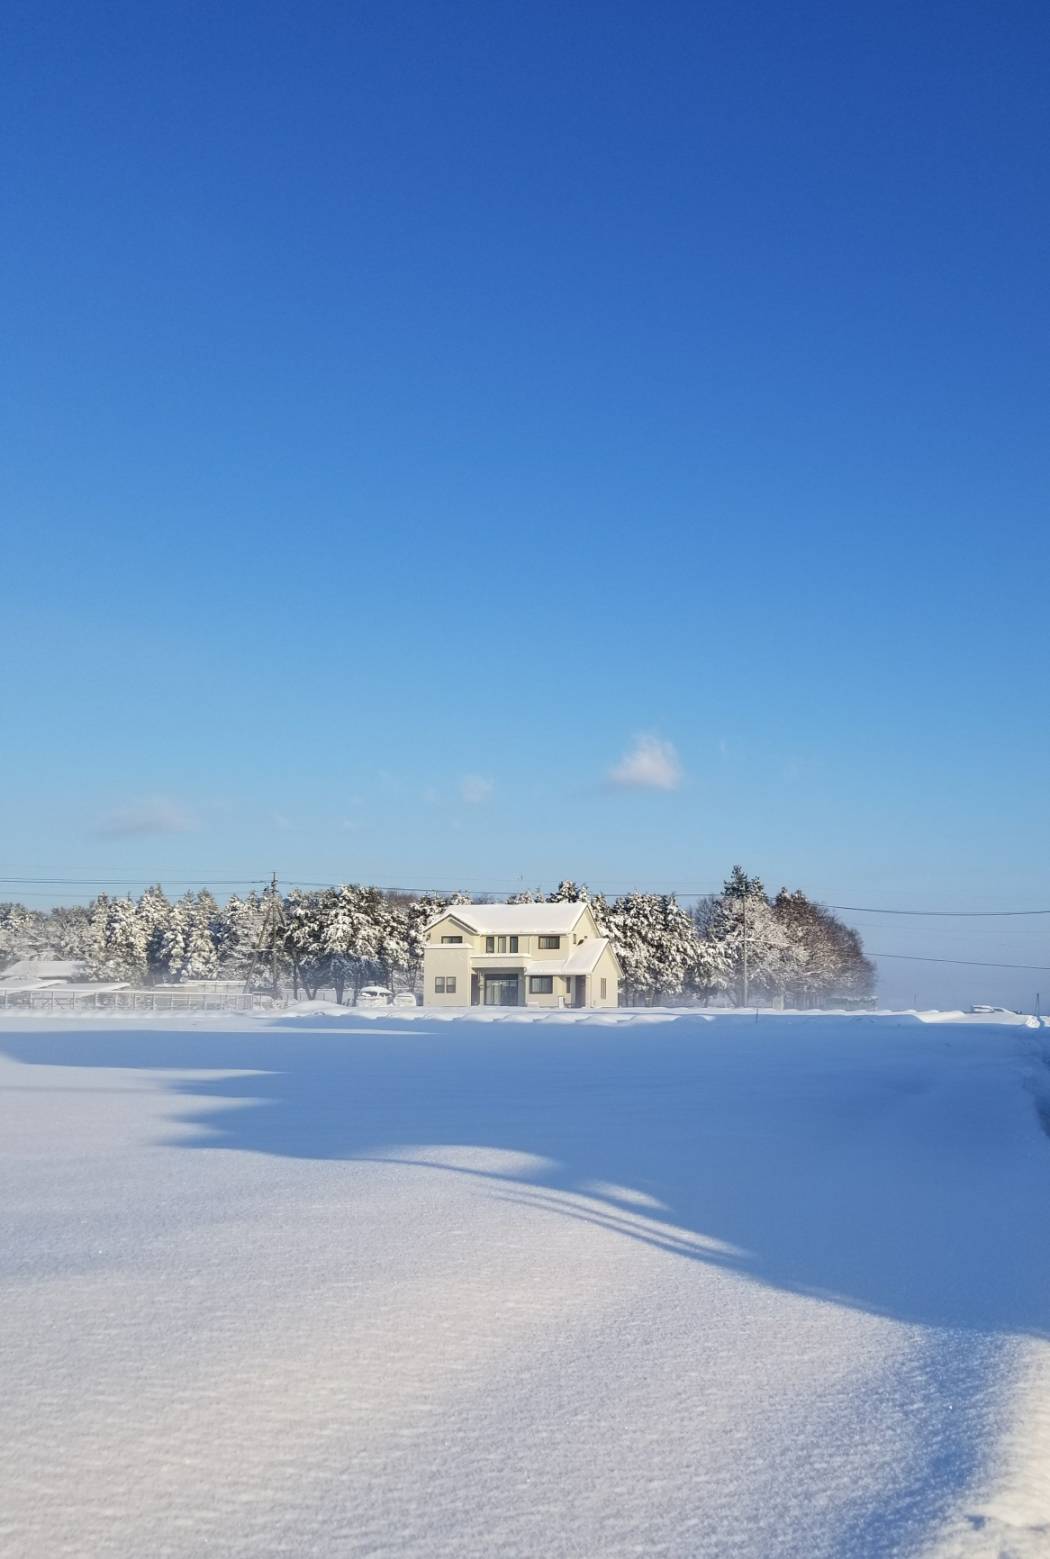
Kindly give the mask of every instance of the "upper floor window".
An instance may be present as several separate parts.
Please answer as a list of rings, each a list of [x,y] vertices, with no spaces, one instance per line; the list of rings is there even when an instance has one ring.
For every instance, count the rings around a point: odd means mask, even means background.
[[[561,936],[540,935],[538,939],[538,946],[540,950],[553,950],[560,949],[561,941]]]
[[[441,939],[442,944],[462,944],[464,938],[460,935],[449,935],[447,936],[442,936]]]
[[[519,950],[519,936],[486,936],[485,943],[485,953],[506,953],[517,954]]]

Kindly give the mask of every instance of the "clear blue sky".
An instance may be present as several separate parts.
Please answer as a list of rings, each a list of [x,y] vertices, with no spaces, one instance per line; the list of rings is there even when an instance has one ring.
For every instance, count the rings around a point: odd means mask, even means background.
[[[603,886],[716,886],[733,863],[835,902],[976,907],[1050,905],[1047,802],[1048,310],[1050,12],[1043,3],[637,3],[13,4],[0,65],[6,228],[1,254],[5,674],[0,864],[13,872],[92,877],[262,876],[501,888],[571,875]],[[890,921],[866,931],[870,947],[1050,964],[1050,920],[988,928]],[[896,965],[883,990],[931,999],[1028,998],[1045,976]],[[644,735],[672,745],[641,770],[675,788],[612,783],[610,774]]]

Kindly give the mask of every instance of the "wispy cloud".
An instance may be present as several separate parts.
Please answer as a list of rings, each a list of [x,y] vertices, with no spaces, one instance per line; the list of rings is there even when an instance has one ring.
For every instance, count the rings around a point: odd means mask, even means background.
[[[481,804],[488,800],[492,794],[494,787],[492,780],[476,774],[470,774],[463,777],[459,787],[461,799],[467,804]]]
[[[114,808],[101,817],[95,830],[99,835],[107,837],[126,837],[183,833],[194,831],[200,824],[192,810],[169,798],[157,796]]]
[[[683,770],[674,745],[651,734],[643,734],[636,737],[633,744],[608,774],[608,780],[614,787],[626,789],[651,789],[669,791],[678,790],[683,778]]]

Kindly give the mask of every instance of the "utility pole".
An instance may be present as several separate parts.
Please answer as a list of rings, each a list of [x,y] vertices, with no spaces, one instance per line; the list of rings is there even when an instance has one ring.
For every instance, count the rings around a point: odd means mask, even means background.
[[[250,994],[257,965],[268,956],[270,967],[270,981],[272,997],[276,1000],[280,995],[279,971],[282,934],[286,927],[282,903],[279,895],[277,875],[274,871],[265,896],[263,916],[258,937],[245,983],[245,992]]]
[[[749,994],[749,976],[748,921],[747,911],[748,907],[747,896],[745,892],[743,899],[743,969],[742,992],[742,1005],[746,1008],[748,1004]]]
[[[279,995],[278,972],[279,933],[278,916],[283,923],[283,916],[280,912],[277,888],[277,876],[275,871],[271,879],[270,891],[271,897],[271,977],[272,991],[275,998]]]

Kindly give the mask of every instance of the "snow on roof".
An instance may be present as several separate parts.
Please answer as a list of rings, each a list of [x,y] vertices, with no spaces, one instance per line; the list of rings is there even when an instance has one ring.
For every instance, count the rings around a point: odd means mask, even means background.
[[[43,958],[24,958],[10,965],[0,973],[0,984],[6,984],[12,981],[39,980],[61,980],[83,978],[86,966],[82,960],[70,959]]]
[[[476,932],[483,934],[501,933],[524,934],[566,934],[572,930],[587,906],[585,902],[559,902],[555,903],[493,904],[451,904],[431,921],[432,925],[449,916],[456,918]]]
[[[58,996],[74,996],[106,994],[129,989],[131,983],[126,981],[108,982],[89,982],[45,981],[26,979],[19,981],[0,981],[0,996],[23,995],[29,993],[52,994]]]
[[[530,958],[526,960],[528,972],[532,974],[574,975],[591,973],[606,949],[610,947],[609,938],[591,938],[577,946],[564,959]]]

